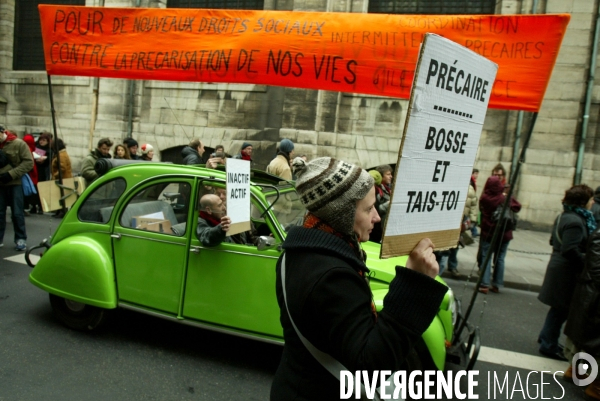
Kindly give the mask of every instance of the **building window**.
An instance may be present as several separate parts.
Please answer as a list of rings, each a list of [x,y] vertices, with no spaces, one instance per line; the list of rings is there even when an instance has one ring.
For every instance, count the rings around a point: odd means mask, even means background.
[[[369,0],[369,13],[404,14],[495,14],[496,0]]]
[[[167,7],[172,8],[205,8],[228,9],[264,10],[264,0],[168,0]]]
[[[20,0],[15,2],[15,23],[14,36],[13,59],[13,70],[45,70],[45,65],[40,20],[38,5],[42,4],[76,5],[85,6],[85,0],[52,0],[48,1],[30,0]]]

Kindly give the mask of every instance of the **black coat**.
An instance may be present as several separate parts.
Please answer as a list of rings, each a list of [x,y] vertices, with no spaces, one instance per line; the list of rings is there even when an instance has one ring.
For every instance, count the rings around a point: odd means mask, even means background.
[[[585,268],[577,283],[573,297],[565,331],[565,333],[573,342],[577,347],[597,358],[600,357],[600,228],[592,234],[589,240],[586,255]]]
[[[385,369],[395,371],[400,368],[411,348],[431,323],[447,290],[445,286],[427,276],[398,266],[396,275],[384,300],[384,307],[376,319],[371,308],[372,295],[367,282],[358,271],[368,273],[368,268],[357,256],[349,244],[334,235],[315,229],[292,227],[283,245],[286,253],[286,284],[288,307],[298,329],[316,348],[331,355],[351,371]],[[282,291],[280,259],[277,265],[276,290],[285,342],[283,354],[271,388],[271,401],[285,400],[308,401],[340,399],[340,382],[319,364],[301,342],[292,325],[285,305]]]
[[[584,218],[573,212],[565,212],[554,223],[551,240],[553,250],[538,299],[545,304],[556,308],[565,309],[569,308],[577,278],[583,269],[585,260],[585,250],[588,237],[587,227]],[[556,225],[558,222],[558,230]]]

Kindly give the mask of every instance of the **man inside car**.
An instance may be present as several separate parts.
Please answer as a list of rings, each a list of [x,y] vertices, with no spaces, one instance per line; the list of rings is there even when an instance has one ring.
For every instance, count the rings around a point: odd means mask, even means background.
[[[244,232],[230,236],[226,235],[231,225],[231,220],[226,214],[226,203],[219,195],[211,194],[205,194],[200,201],[200,209],[196,236],[203,246],[208,247],[213,247],[218,245],[223,242],[242,244],[254,244],[258,241],[254,232],[254,227],[249,231]]]

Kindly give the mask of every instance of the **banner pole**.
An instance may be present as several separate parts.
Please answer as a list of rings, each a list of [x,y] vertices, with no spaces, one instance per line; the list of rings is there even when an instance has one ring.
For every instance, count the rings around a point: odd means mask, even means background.
[[[52,121],[53,126],[54,140],[51,145],[51,149],[55,152],[57,161],[57,168],[60,193],[61,197],[60,203],[62,212],[66,213],[65,200],[63,199],[64,193],[61,168],[60,159],[57,140],[58,138],[55,109],[54,104],[52,86],[51,79],[51,75],[47,73],[50,102]],[[50,160],[50,171],[52,171],[52,160]]]
[[[521,167],[524,164],[526,152],[530,141],[538,114],[536,111],[533,115],[528,135],[523,145],[519,159],[519,160],[509,180],[509,191],[504,201],[501,213],[501,217],[504,215],[508,207],[509,207],[515,184],[519,175]],[[459,341],[460,336],[465,327],[474,306],[475,301],[479,292],[479,287],[483,278],[483,272],[480,267],[481,274],[479,276],[467,311],[462,319],[461,324],[452,342],[455,344]],[[492,237],[490,248],[486,255],[485,259],[481,265],[484,269],[490,261],[493,251],[492,247],[499,243],[500,236],[504,234],[499,223],[497,224]],[[480,236],[480,245],[482,240]]]

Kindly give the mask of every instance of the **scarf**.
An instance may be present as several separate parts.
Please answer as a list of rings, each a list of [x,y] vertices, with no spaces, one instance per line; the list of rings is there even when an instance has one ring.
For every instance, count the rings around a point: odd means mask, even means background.
[[[5,131],[6,135],[6,139],[2,142],[0,142],[0,149],[4,148],[4,146],[10,142],[15,141],[13,140],[17,139],[16,135],[15,135],[8,131]]]
[[[247,153],[242,152],[241,155],[241,159],[243,160],[252,161],[251,156],[246,154]]]
[[[218,226],[220,223],[220,219],[217,219],[212,215],[204,211],[200,211],[199,215],[200,217],[201,218],[205,220],[213,227]]]
[[[563,204],[563,208],[565,212],[573,212],[583,217],[586,222],[588,233],[590,235],[596,230],[597,226],[595,219],[591,211],[584,208],[580,206],[569,205]]]
[[[358,238],[356,234],[350,235],[340,233],[333,229],[333,228],[318,217],[309,212],[305,217],[303,226],[304,228],[320,230],[336,236],[349,244],[359,258],[361,260],[366,261],[366,254],[362,249],[359,244]],[[371,309],[376,322],[377,319],[377,313],[373,298],[371,304]],[[362,269],[357,272],[363,278],[364,278],[368,286],[368,278],[365,277],[365,273]]]

